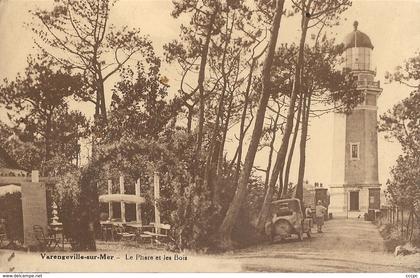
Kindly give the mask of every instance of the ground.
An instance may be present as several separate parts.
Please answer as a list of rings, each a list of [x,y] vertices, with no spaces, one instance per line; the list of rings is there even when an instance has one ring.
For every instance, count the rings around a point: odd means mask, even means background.
[[[420,255],[401,257],[396,257],[392,254],[385,252],[382,239],[376,226],[369,222],[357,219],[352,220],[344,219],[334,219],[326,222],[322,234],[315,233],[311,239],[305,238],[303,242],[293,239],[285,242],[274,244],[267,244],[238,251],[232,254],[234,260],[241,262],[244,271],[294,272],[420,272]],[[314,233],[316,228],[312,228]]]
[[[40,253],[15,252],[7,250],[0,250],[0,271],[57,272],[69,272],[73,271],[82,272],[181,272],[185,271],[200,272],[236,272],[240,271],[255,272],[396,272],[420,272],[420,254],[402,257],[396,257],[392,254],[384,252],[383,241],[375,225],[362,220],[333,219],[327,222],[324,228],[324,233],[320,234],[315,233],[311,239],[305,238],[302,243],[296,239],[291,239],[284,242],[272,244],[267,243],[220,255],[205,255],[182,254],[177,257],[172,253],[159,249],[122,245],[118,243],[107,244],[102,242],[98,244],[100,250],[96,253],[81,253],[81,255],[92,255],[105,253],[109,256],[114,256],[114,260],[77,260],[43,259]],[[72,251],[61,252],[49,252],[48,255],[74,255]],[[179,260],[186,257],[188,260]]]

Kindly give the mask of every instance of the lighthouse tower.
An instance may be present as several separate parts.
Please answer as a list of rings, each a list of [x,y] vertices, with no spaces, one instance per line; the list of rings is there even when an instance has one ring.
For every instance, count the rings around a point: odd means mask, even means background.
[[[377,100],[382,91],[379,81],[374,80],[376,73],[373,69],[371,58],[374,47],[369,37],[364,33],[358,30],[358,23],[356,20],[353,32],[347,35],[344,41],[345,49],[345,67],[357,80],[357,89],[364,93],[364,101],[355,108],[350,115],[335,112],[334,119],[333,148],[332,183],[330,187],[330,202],[329,211],[336,216],[356,217],[362,216],[371,209],[376,210],[380,209],[380,186],[378,178],[378,144],[377,121]]]

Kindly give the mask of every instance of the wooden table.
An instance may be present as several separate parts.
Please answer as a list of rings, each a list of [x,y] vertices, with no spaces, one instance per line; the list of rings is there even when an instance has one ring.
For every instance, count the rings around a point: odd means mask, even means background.
[[[149,239],[151,244],[152,242],[153,244],[153,236],[146,234],[146,231],[144,231],[149,229],[153,231],[154,227],[154,225],[144,225],[139,223],[135,223],[135,222],[133,223],[126,223],[127,227],[130,227],[136,229],[136,236],[137,240],[140,239]]]
[[[138,223],[126,223],[126,226],[131,227],[138,229],[153,228],[154,228],[154,225],[145,225]]]

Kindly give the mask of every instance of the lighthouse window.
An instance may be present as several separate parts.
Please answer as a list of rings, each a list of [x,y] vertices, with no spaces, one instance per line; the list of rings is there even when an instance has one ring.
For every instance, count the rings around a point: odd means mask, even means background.
[[[370,70],[371,50],[370,48],[362,47],[352,47],[354,48],[347,49],[346,52],[346,66],[354,70]]]
[[[370,54],[371,50],[369,48],[361,47],[362,48],[358,48],[356,60],[356,68],[360,70],[369,70],[370,68]]]
[[[351,143],[350,146],[350,150],[351,160],[358,160],[359,158],[359,143]]]

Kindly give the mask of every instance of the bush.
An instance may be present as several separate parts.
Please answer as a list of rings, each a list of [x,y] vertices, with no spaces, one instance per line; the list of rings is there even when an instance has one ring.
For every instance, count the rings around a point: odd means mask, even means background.
[[[398,246],[408,243],[408,240],[404,239],[401,235],[401,232],[398,225],[396,225],[388,223],[383,225],[379,227],[379,231],[384,240],[384,246],[386,251],[389,252],[394,252],[395,248]],[[412,237],[411,243],[415,246],[419,247],[420,245],[420,236],[417,228],[417,232],[413,233],[413,239]]]

